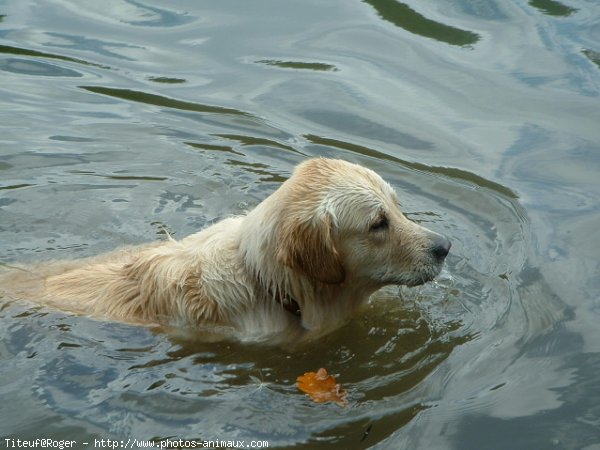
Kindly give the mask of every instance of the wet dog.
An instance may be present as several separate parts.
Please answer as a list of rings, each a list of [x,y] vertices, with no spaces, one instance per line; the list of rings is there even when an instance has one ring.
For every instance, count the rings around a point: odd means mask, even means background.
[[[379,288],[391,284],[413,286],[428,282],[438,275],[451,245],[448,239],[407,219],[400,209],[397,194],[378,174],[364,167],[339,160],[318,158],[305,161],[297,167],[290,178],[248,214],[226,219],[179,241],[172,240],[119,250],[96,258],[53,265],[47,270],[30,269],[30,274],[41,279],[40,287],[22,291],[22,295],[48,305],[81,314],[133,323],[156,323],[176,328],[211,330],[215,329],[243,340],[274,340],[293,341],[319,336],[340,326]]]

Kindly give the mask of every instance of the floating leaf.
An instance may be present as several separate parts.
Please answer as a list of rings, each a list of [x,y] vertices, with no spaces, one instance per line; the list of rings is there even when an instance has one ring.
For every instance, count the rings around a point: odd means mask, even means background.
[[[311,398],[315,402],[320,403],[332,401],[341,406],[347,406],[347,402],[346,398],[347,392],[336,381],[335,377],[327,373],[326,369],[321,368],[316,372],[308,372],[297,378],[297,387]]]

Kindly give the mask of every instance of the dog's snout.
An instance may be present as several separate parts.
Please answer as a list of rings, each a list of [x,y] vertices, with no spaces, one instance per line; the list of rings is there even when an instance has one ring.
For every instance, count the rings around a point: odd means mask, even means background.
[[[450,250],[451,246],[451,241],[445,237],[440,235],[436,237],[431,248],[431,253],[439,260],[443,260],[448,254]]]

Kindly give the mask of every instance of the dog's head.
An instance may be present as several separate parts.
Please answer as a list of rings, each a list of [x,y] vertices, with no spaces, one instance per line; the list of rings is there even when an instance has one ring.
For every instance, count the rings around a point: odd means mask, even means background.
[[[431,280],[438,275],[451,245],[448,239],[407,219],[401,211],[398,198],[391,186],[372,170],[340,160],[320,159],[311,159],[299,165],[291,177],[279,190],[278,221],[276,232],[276,256],[279,262],[311,279],[328,284],[357,283],[374,289],[390,284],[414,286]]]

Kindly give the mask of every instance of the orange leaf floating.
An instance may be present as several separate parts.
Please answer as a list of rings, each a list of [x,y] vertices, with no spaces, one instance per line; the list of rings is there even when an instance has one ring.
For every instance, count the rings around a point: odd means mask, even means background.
[[[341,406],[347,406],[347,402],[346,397],[347,393],[336,381],[335,377],[327,373],[326,369],[321,368],[316,372],[308,372],[297,378],[297,385],[300,390],[309,395],[312,400],[318,403],[328,402],[329,401],[334,402]]]

